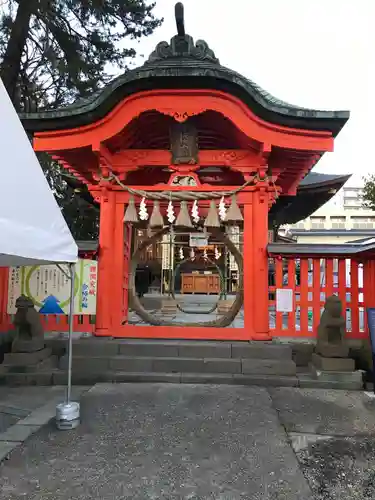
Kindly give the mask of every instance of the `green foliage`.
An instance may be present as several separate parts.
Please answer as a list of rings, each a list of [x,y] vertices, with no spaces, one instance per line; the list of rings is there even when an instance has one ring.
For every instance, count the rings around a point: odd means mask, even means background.
[[[370,175],[364,179],[365,181],[362,197],[364,207],[375,211],[375,175]]]
[[[78,193],[76,189],[79,185],[79,181],[69,185],[66,180],[67,176],[63,168],[49,158],[48,154],[42,153],[38,153],[38,158],[50,186],[60,207],[75,240],[93,240],[98,238],[99,222],[99,209],[94,206]],[[84,186],[80,186],[79,191],[87,191]],[[87,198],[91,198],[88,194]]]
[[[134,48],[124,48],[124,41],[128,39],[136,40],[149,35],[161,24],[162,20],[156,19],[152,13],[155,4],[145,0],[20,0],[0,0],[3,7],[0,11],[0,61],[5,54],[14,33],[15,27],[14,21],[19,18],[20,5],[27,3],[28,9],[19,21],[29,26],[23,49],[18,83],[20,98],[16,108],[29,112],[29,98],[33,98],[34,106],[40,109],[47,107],[59,107],[73,101],[78,97],[85,97],[107,84],[114,75],[115,71],[128,69],[129,62],[136,54]],[[8,73],[17,67],[17,61],[13,61],[1,70]]]
[[[116,72],[125,71],[136,54],[134,49],[125,47],[125,40],[136,40],[151,33],[163,22],[153,16],[154,4],[147,0],[0,0],[0,75],[17,110],[25,112],[62,107],[79,98],[83,98],[99,90],[111,80]],[[61,168],[46,155],[40,155],[42,167],[70,228],[77,239],[91,239],[97,237],[98,225],[98,212],[82,199],[64,179]]]

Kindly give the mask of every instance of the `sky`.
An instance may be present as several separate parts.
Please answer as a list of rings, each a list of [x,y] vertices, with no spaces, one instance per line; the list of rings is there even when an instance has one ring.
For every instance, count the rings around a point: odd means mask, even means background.
[[[373,128],[375,113],[375,100],[371,99],[370,89],[375,89],[375,33],[372,28],[375,20],[375,0],[185,0],[185,30],[193,39],[205,39],[222,64],[238,72],[257,83],[276,97],[289,103],[316,109],[349,110],[352,116],[335,142],[335,153],[325,154],[314,170],[333,174],[350,173],[354,174],[348,185],[359,185],[363,176],[375,172],[375,159],[371,159],[371,147],[374,141]],[[174,13],[175,0],[156,0],[155,14],[166,20],[150,37],[142,39],[136,46],[139,55],[136,62],[143,64],[142,54],[146,58],[160,40],[169,40],[176,32]]]

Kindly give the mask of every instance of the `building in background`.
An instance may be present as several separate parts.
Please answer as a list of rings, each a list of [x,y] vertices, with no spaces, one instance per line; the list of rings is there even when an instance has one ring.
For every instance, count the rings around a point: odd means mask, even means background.
[[[299,243],[319,243],[334,244],[350,242],[360,239],[371,237],[375,235],[375,212],[363,207],[362,193],[363,191],[363,185],[358,184],[350,186],[347,185],[342,188],[325,204],[308,217],[288,227],[286,233],[288,234]]]

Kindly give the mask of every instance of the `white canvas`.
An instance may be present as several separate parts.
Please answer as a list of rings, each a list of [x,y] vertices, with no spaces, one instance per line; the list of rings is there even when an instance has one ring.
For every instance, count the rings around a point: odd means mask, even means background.
[[[78,257],[78,249],[59,207],[50,188],[31,144],[0,78],[0,168],[1,178],[0,215],[0,263],[1,267],[65,262],[70,263],[76,262]]]

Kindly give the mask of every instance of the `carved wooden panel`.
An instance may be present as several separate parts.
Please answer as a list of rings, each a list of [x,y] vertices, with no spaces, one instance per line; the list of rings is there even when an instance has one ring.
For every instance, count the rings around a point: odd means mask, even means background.
[[[198,163],[198,147],[197,132],[196,128],[190,121],[183,123],[174,122],[170,129],[170,137],[172,157],[172,163],[177,165],[182,164],[194,164]]]

